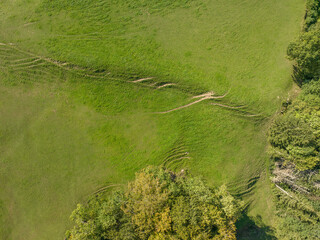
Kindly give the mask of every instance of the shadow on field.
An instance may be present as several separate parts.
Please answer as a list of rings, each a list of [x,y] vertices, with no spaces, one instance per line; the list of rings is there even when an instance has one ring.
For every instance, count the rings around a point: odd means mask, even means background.
[[[261,219],[261,216],[259,215],[256,217],[249,217],[245,212],[239,220],[238,220],[236,224],[237,228],[237,239],[242,240],[274,240],[278,239],[274,236],[274,233],[272,229],[264,224]]]

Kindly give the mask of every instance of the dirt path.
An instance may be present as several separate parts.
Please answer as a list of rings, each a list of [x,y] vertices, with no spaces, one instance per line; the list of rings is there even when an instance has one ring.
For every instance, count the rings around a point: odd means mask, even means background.
[[[132,81],[134,83],[143,82],[144,81],[153,79],[155,77],[147,77],[149,78],[144,78]]]
[[[38,58],[36,59],[31,61],[20,63],[16,61],[14,64],[10,64],[9,66],[14,67],[18,67],[27,65],[31,64],[36,63],[42,60],[43,59]],[[31,59],[33,58],[28,58]]]
[[[206,93],[192,97],[193,99],[196,98],[204,98],[209,97],[214,95],[215,93],[211,91],[211,92]]]
[[[177,85],[173,83],[167,83],[163,85],[157,87],[157,89],[160,89],[165,87]]]
[[[215,93],[214,92],[210,92],[199,95],[192,97],[193,99],[197,98],[201,98],[197,100],[188,104],[172,109],[165,111],[161,112],[157,112],[157,113],[162,114],[164,114],[179,110],[185,108],[189,107],[200,102],[205,101],[203,100],[215,99],[219,99],[223,98],[227,95],[229,91],[228,92],[221,96],[214,96]]]

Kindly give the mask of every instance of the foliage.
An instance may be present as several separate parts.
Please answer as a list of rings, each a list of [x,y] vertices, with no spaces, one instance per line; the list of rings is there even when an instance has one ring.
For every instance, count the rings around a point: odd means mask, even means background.
[[[290,60],[294,60],[302,73],[304,82],[308,81],[312,79],[318,79],[320,76],[320,26],[318,26],[313,29],[309,31],[302,33],[298,39],[290,44],[287,51]]]
[[[306,12],[304,24],[304,31],[300,34],[299,38],[289,44],[287,51],[288,56],[290,60],[294,60],[297,65],[294,68],[294,80],[299,83],[304,83],[309,81],[313,79],[318,79],[320,76],[320,26],[319,22],[320,10],[320,1],[316,0],[308,0],[306,6]]]
[[[135,180],[129,183],[125,192],[115,192],[111,195],[107,197],[100,197],[92,199],[87,205],[78,205],[76,210],[72,213],[71,218],[76,225],[73,229],[67,232],[67,239],[85,240],[94,239],[235,239],[235,222],[237,218],[241,207],[241,203],[237,201],[227,192],[225,187],[223,186],[218,189],[212,189],[205,185],[205,183],[198,178],[189,177],[183,172],[177,174],[160,167],[149,167],[136,174]]]
[[[297,195],[293,198],[282,194],[278,192],[275,193],[277,204],[277,214],[278,218],[277,227],[277,237],[280,239],[292,240],[301,239],[305,239],[310,240],[317,239],[320,234],[320,206],[306,197],[304,197],[301,195]]]
[[[320,140],[320,110],[319,106],[320,100],[320,86],[319,82],[311,80],[318,80],[320,76],[320,26],[318,23],[320,8],[320,2],[315,0],[308,0],[307,5],[305,21],[306,27],[298,39],[289,45],[287,51],[290,60],[294,60],[297,65],[295,68],[295,78],[301,78],[295,81],[304,83],[303,91],[299,98],[290,106],[285,106],[285,114],[277,119],[270,130],[269,140],[273,148],[272,152],[272,156],[277,159],[288,160],[294,163],[299,170],[306,170],[318,167],[320,162],[319,158]]]
[[[318,80],[320,76],[320,27],[319,23],[320,9],[320,2],[317,0],[308,0],[304,26],[304,30],[298,39],[290,44],[287,50],[288,55],[290,59],[295,61],[294,72],[294,80],[300,85],[302,85],[302,91],[298,98],[292,102],[283,105],[282,115],[276,119],[269,132],[269,141],[271,145],[270,153],[272,158],[277,161],[276,168],[273,172],[274,176],[273,181],[278,185],[275,191],[278,221],[277,226],[277,234],[279,239],[318,239],[320,234],[320,216],[319,193],[317,185],[317,179],[319,176],[320,158],[319,154],[320,146],[320,81]],[[296,168],[292,169],[292,162]]]
[[[307,0],[306,8],[305,23],[305,30],[309,30],[307,29],[309,28],[319,20],[320,14],[320,1],[316,0]]]
[[[314,103],[320,103],[320,95],[308,94],[319,90],[310,86],[304,91],[298,99],[294,101],[292,105],[288,109],[285,114],[277,118],[269,131],[269,141],[272,147],[271,153],[273,158],[277,160],[289,161],[294,164],[298,170],[304,170],[313,169],[319,166],[320,161],[319,157],[320,141],[320,133],[319,129],[320,125],[320,112],[319,105]],[[314,87],[317,84],[313,84]]]

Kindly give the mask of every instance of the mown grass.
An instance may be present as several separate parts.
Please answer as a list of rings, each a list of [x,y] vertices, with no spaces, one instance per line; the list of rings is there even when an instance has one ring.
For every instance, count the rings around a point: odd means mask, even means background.
[[[188,168],[192,174],[203,175],[210,183],[218,185],[226,183],[235,194],[245,193],[253,178],[259,177],[265,166],[265,123],[278,106],[284,93],[290,88],[290,68],[284,56],[287,43],[299,32],[299,23],[303,13],[303,0],[263,1],[219,1],[103,1],[62,1],[19,0],[0,2],[0,42],[8,44],[0,46],[0,147],[1,175],[0,202],[2,229],[1,234],[4,239],[60,239],[68,225],[68,217],[77,202],[85,200],[88,195],[101,187],[111,184],[123,184],[134,176],[134,172],[150,164],[165,164],[174,169]],[[213,90],[219,96],[230,90],[228,95],[220,100],[207,100],[183,109],[165,114],[156,113],[175,108],[194,101],[192,96]],[[271,221],[260,202],[253,207],[252,215],[262,215],[264,221]],[[208,104],[216,102],[233,106],[246,105],[243,110],[232,110]],[[265,196],[267,185],[264,181],[256,196]],[[131,82],[143,77],[155,77],[147,81],[136,83]],[[163,83],[173,83],[177,85],[156,89]]]

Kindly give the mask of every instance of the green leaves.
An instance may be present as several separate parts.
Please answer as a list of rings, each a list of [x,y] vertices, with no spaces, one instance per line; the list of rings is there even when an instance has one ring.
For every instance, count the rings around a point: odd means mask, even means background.
[[[290,44],[287,51],[288,56],[290,60],[294,60],[299,68],[300,68],[304,76],[304,80],[307,81],[313,79],[320,78],[320,27],[318,26],[313,29],[307,32],[303,32],[298,39]]]
[[[271,145],[270,154],[273,159],[278,162],[273,172],[274,176],[273,181],[285,189],[276,193],[276,198],[277,214],[279,218],[277,225],[277,234],[280,239],[317,239],[320,233],[319,230],[319,209],[320,205],[316,202],[319,198],[319,192],[316,187],[316,181],[311,180],[313,175],[319,176],[320,158],[320,81],[314,81],[320,79],[320,26],[319,22],[320,10],[320,1],[316,0],[308,0],[305,18],[304,30],[298,39],[290,44],[287,50],[289,59],[295,61],[293,79],[300,87],[302,84],[302,92],[299,97],[292,102],[286,105],[282,115],[276,119],[269,132],[269,141]],[[277,184],[276,186],[281,189]]]
[[[303,90],[299,98],[294,101],[292,105],[287,108],[287,112],[283,115],[276,119],[269,131],[269,142],[273,148],[270,152],[273,158],[290,162],[295,164],[296,168],[301,171],[317,168],[320,162],[319,154],[320,148],[320,100],[320,83],[313,81],[304,85]]]
[[[307,29],[311,26],[317,22],[320,16],[320,2],[317,0],[308,0],[307,2],[306,9],[305,24],[305,28]]]
[[[304,30],[301,34],[299,38],[295,41],[289,44],[287,51],[288,56],[290,60],[294,60],[297,65],[294,69],[294,79],[299,83],[305,83],[313,79],[318,79],[320,76],[320,26],[319,22],[320,12],[320,2],[317,0],[307,0],[306,11],[304,26]]]
[[[271,129],[270,128],[269,140],[272,146],[286,149],[290,145],[304,146],[313,145],[315,140],[312,134],[311,128],[302,120],[293,116],[293,115],[289,114],[284,116],[277,119]]]
[[[96,239],[209,239],[236,239],[235,234],[235,221],[243,204],[236,200],[227,192],[225,186],[218,189],[210,189],[201,179],[188,177],[182,172],[178,174],[160,167],[149,167],[136,174],[135,180],[129,183],[126,191],[122,192],[117,192],[108,197],[101,197],[91,200],[86,206],[78,205],[77,209],[73,212],[71,218],[75,223],[75,227],[71,230],[67,232],[67,239],[87,240]]]

